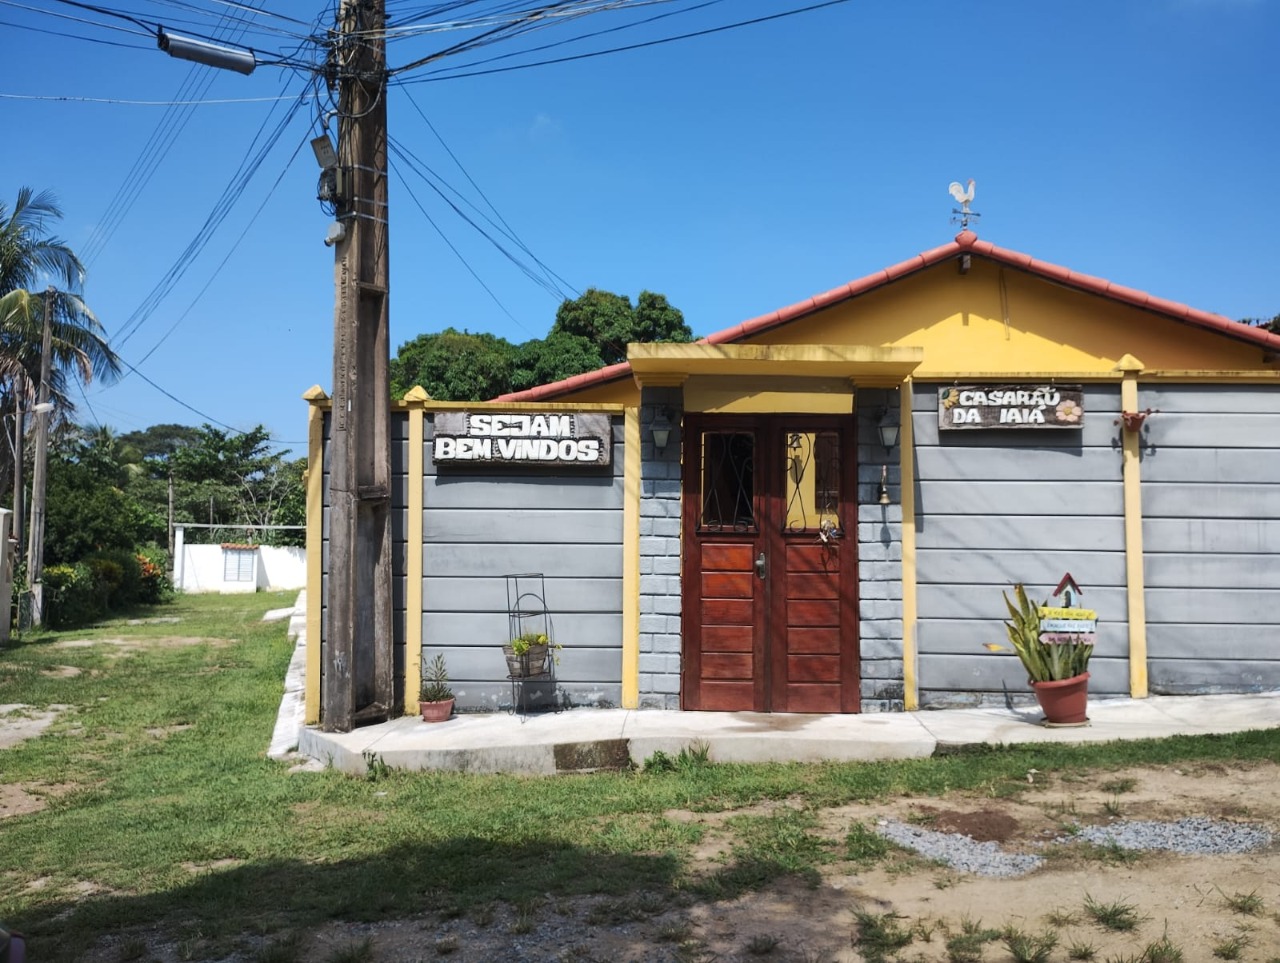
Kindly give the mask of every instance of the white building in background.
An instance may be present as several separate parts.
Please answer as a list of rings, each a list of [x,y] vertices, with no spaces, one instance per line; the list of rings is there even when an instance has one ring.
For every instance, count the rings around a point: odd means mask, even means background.
[[[202,592],[226,594],[255,592],[261,590],[282,590],[303,589],[306,584],[306,548],[290,546],[270,546],[245,543],[186,544],[184,525],[175,528],[173,583],[175,590],[195,593]]]

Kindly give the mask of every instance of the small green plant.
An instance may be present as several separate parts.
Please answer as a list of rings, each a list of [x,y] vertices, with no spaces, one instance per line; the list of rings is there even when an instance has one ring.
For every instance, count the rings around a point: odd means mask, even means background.
[[[1057,932],[1049,931],[1039,935],[1027,934],[1017,930],[1011,930],[1002,937],[1006,947],[1015,963],[1047,963],[1051,953],[1058,943]]]
[[[1071,911],[1064,908],[1056,908],[1045,915],[1045,920],[1052,925],[1058,927],[1065,927],[1073,925],[1079,922],[1079,915]]]
[[[657,750],[645,759],[643,766],[644,773],[689,773],[712,765],[709,755],[711,746],[705,742],[697,742],[683,748],[674,757],[661,750]]]
[[[1242,915],[1257,916],[1261,914],[1264,906],[1264,901],[1255,890],[1248,893],[1236,893],[1231,895],[1223,894],[1223,902],[1232,911]]]
[[[862,954],[866,963],[883,963],[893,954],[909,945],[915,939],[912,930],[901,926],[899,921],[905,918],[896,913],[875,914],[861,911],[854,914],[857,927],[853,940],[855,946]]]
[[[1166,931],[1160,939],[1148,945],[1143,952],[1142,959],[1143,963],[1183,963],[1184,957],[1181,949],[1170,940]]]
[[[1067,948],[1067,959],[1073,961],[1082,961],[1082,963],[1087,963],[1096,959],[1097,951],[1092,944],[1073,941]]]
[[[1215,945],[1212,951],[1214,958],[1230,961],[1240,960],[1243,951],[1252,944],[1251,938],[1245,933],[1240,933]]]
[[[1086,915],[1096,924],[1102,928],[1118,932],[1128,932],[1134,930],[1145,918],[1138,914],[1136,906],[1125,902],[1100,903],[1094,900],[1091,895],[1086,894],[1084,908]]]
[[[445,702],[455,697],[448,683],[449,679],[443,654],[437,653],[430,663],[426,667],[423,673],[420,691],[420,702]]]
[[[365,779],[370,782],[378,782],[389,777],[393,770],[380,755],[366,750],[362,755],[365,763]]]
[[[1047,599],[1038,605],[1030,600],[1022,584],[1014,584],[1014,601],[1006,593],[1002,593],[1011,619],[1004,623],[1009,643],[1021,661],[1031,681],[1040,682],[1070,679],[1087,671],[1093,648],[1092,637],[1078,634],[1073,636],[1076,641],[1047,643],[1040,639],[1040,607],[1049,605]],[[1005,651],[1005,646],[988,642],[985,647],[992,651]]]
[[[878,860],[891,850],[892,845],[879,833],[856,821],[850,827],[845,838],[845,858],[853,862],[862,863],[871,863]]]
[[[1103,804],[1104,813],[1112,817],[1120,817],[1123,813],[1123,808],[1118,795],[1114,795],[1112,798]]]

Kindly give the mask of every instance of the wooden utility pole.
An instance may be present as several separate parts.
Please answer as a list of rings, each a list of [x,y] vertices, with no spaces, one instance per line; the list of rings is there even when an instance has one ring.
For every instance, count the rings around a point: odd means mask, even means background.
[[[334,371],[330,431],[328,590],[322,672],[321,724],[326,731],[348,731],[355,725],[389,719],[393,705],[389,409],[387,117],[386,105],[385,0],[342,0],[334,56],[339,93],[338,148],[339,181],[338,222],[346,229],[335,245]]]
[[[14,466],[13,516],[13,530],[12,537],[15,542],[15,564],[21,563],[24,557],[25,485],[24,471],[25,449],[25,416],[24,405],[28,379],[20,366],[15,379],[15,420],[13,442]]]
[[[42,626],[43,611],[42,585],[45,525],[47,450],[49,437],[51,356],[52,320],[57,291],[50,286],[45,293],[43,320],[40,378],[36,407],[37,430],[32,477],[31,519],[29,535],[28,566],[27,572],[32,626]]]

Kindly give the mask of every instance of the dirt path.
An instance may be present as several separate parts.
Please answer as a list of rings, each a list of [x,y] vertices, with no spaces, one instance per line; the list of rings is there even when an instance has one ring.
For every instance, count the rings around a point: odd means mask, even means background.
[[[910,935],[910,942],[889,960],[940,962],[1013,959],[998,939],[966,950],[965,931],[1014,927],[1029,936],[1055,932],[1058,944],[1047,959],[1205,963],[1221,958],[1266,963],[1280,960],[1280,846],[1245,856],[1187,856],[1154,852],[1131,857],[1082,846],[1045,847],[1070,824],[1102,824],[1118,818],[1172,820],[1191,815],[1264,825],[1280,833],[1280,766],[1258,766],[1130,769],[1069,782],[1032,771],[1027,792],[1014,801],[955,794],[942,799],[904,799],[825,810],[820,815],[821,834],[842,841],[852,825],[891,818],[996,841],[1010,851],[1042,853],[1048,859],[1041,869],[1017,879],[980,879],[899,852],[867,871],[848,861],[825,865],[816,887],[792,878],[736,900],[680,905],[639,894],[628,900],[549,898],[536,907],[499,907],[451,920],[432,915],[368,925],[331,925],[312,935],[304,959],[331,960],[369,941],[369,961],[599,961],[637,963],[752,960],[851,963],[877,958],[854,947],[862,912]],[[1130,931],[1109,930],[1090,919],[1085,903],[1108,910],[1130,909],[1137,922]],[[717,828],[725,814],[676,815],[704,819],[710,830],[698,869],[710,871],[717,865]],[[1153,948],[1181,949],[1181,957],[1153,955]]]

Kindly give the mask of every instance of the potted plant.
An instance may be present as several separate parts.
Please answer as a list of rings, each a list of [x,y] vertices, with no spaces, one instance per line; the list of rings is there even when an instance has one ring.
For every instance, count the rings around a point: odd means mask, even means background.
[[[1028,680],[1044,713],[1047,725],[1082,725],[1087,723],[1086,706],[1089,674],[1087,670],[1094,646],[1092,613],[1086,618],[1079,619],[1079,631],[1064,630],[1062,623],[1070,624],[1072,619],[1055,619],[1054,631],[1042,631],[1042,613],[1048,606],[1048,600],[1038,606],[1030,601],[1022,583],[1014,585],[1014,600],[1002,592],[1011,619],[1004,623],[1009,641],[1028,674]],[[1084,610],[1054,610],[1058,615],[1078,611],[1084,617]],[[991,650],[1005,650],[1004,646],[995,643],[986,645]]]
[[[455,702],[454,695],[448,683],[448,676],[443,654],[437,654],[423,672],[420,691],[420,712],[424,722],[444,722],[451,716]]]
[[[551,642],[545,633],[537,632],[527,632],[515,637],[502,646],[507,663],[509,676],[519,678],[542,675],[547,671],[546,664],[549,653],[558,652],[561,647],[558,643]],[[555,660],[558,665],[558,656],[554,656]]]

